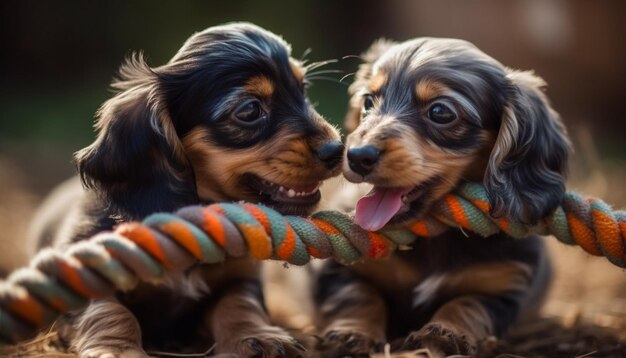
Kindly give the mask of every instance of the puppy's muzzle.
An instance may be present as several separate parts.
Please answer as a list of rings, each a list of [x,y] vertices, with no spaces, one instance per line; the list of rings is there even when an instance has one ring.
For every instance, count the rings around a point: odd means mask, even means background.
[[[315,151],[317,156],[324,164],[328,169],[332,169],[338,165],[342,159],[344,147],[343,143],[340,141],[327,141],[318,147]]]
[[[347,154],[348,164],[351,170],[360,175],[365,176],[371,172],[377,164],[380,157],[380,153],[379,149],[373,146],[369,145],[357,147],[352,147],[348,149]]]

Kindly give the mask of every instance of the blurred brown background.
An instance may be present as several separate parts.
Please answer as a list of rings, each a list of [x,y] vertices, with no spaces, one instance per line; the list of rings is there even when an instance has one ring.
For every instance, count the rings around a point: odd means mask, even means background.
[[[151,65],[161,65],[173,55],[188,36],[209,26],[231,21],[251,21],[283,36],[292,45],[296,58],[309,47],[311,61],[335,58],[340,61],[332,67],[351,73],[356,69],[359,60],[341,57],[360,54],[377,37],[402,40],[418,36],[441,36],[467,39],[509,67],[534,70],[549,83],[548,94],[557,110],[562,114],[576,147],[576,153],[571,168],[570,188],[602,197],[618,207],[626,207],[626,88],[626,0],[573,1],[557,0],[502,1],[494,0],[468,1],[441,0],[437,1],[390,0],[330,1],[309,0],[287,1],[235,1],[221,2],[199,1],[162,2],[156,1],[3,1],[0,5],[0,226],[0,251],[15,253],[0,264],[5,270],[23,262],[19,248],[9,243],[21,241],[33,210],[52,186],[75,173],[70,159],[73,152],[89,144],[94,136],[92,129],[93,114],[109,94],[107,87],[121,60],[133,50],[144,50]],[[626,331],[626,276],[623,271],[582,253],[577,249],[554,244],[559,270],[552,301],[547,306],[548,312],[572,319],[587,317],[600,325]],[[341,122],[347,101],[346,88],[349,78],[342,83],[319,82],[311,89],[311,96],[321,113],[335,123]]]

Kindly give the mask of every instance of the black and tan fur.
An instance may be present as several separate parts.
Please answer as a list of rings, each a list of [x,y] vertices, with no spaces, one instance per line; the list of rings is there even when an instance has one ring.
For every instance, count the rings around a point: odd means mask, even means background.
[[[569,148],[564,128],[543,93],[544,82],[531,73],[508,69],[464,40],[421,38],[401,43],[378,40],[367,53],[350,89],[352,97],[345,125],[353,132],[347,138],[343,169],[345,177],[352,182],[366,182],[381,188],[409,187],[413,189],[403,197],[405,209],[392,218],[387,227],[400,225],[425,213],[431,204],[465,180],[484,182],[495,217],[506,216],[533,223],[556,207],[564,193],[564,177]],[[360,263],[349,267],[327,262],[317,279],[315,293],[322,339],[319,344],[324,357],[363,356],[388,341],[394,342],[394,349],[429,348],[436,355],[452,354],[485,355],[492,338],[501,336],[513,321],[536,310],[549,282],[549,263],[541,238],[537,237],[515,240],[502,234],[483,239],[471,233],[452,229],[442,236],[416,241],[409,250],[399,252],[387,261]],[[443,104],[452,115],[443,119],[440,114]],[[360,154],[368,146],[368,156]]]
[[[78,180],[65,186],[46,206],[37,231],[40,246],[59,245],[80,240],[122,222],[141,218],[156,211],[172,211],[186,205],[243,200],[267,204],[286,214],[306,214],[311,212],[321,198],[316,186],[322,181],[339,173],[343,147],[338,134],[312,107],[305,96],[306,67],[291,57],[289,45],[278,36],[251,24],[238,23],[210,28],[193,35],[166,65],[150,68],[140,55],[133,56],[120,70],[120,78],[113,84],[116,94],[103,104],[97,115],[98,136],[94,143],[77,153],[75,159],[85,190],[80,190]],[[259,263],[248,257],[228,259],[224,264],[195,266],[187,272],[169,274],[161,285],[146,284],[111,299],[93,302],[86,310],[67,317],[58,328],[69,341],[72,349],[82,357],[145,357],[145,349],[207,349],[215,343],[214,353],[233,353],[243,357],[290,357],[303,355],[302,347],[283,330],[271,325],[265,311],[259,277]],[[307,195],[289,196],[284,188],[306,188]]]

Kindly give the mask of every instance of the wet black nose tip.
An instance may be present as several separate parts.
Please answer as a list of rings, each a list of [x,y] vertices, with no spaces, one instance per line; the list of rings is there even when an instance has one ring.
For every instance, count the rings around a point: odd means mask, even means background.
[[[329,141],[322,144],[316,151],[318,158],[324,163],[326,167],[330,169],[336,166],[341,161],[343,153],[344,146],[342,142],[338,141]]]
[[[366,145],[366,146],[350,148],[347,152],[348,163],[350,168],[355,172],[363,176],[369,174],[373,169],[378,161],[380,155],[380,151],[375,147],[370,145]]]

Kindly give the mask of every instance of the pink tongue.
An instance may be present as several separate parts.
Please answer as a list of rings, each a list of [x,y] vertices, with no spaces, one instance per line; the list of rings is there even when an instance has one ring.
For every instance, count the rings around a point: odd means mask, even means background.
[[[357,224],[364,229],[371,231],[376,231],[384,227],[399,210],[402,206],[401,196],[409,192],[413,188],[380,188],[374,187],[369,193],[358,201],[356,209],[356,215],[355,219]]]

